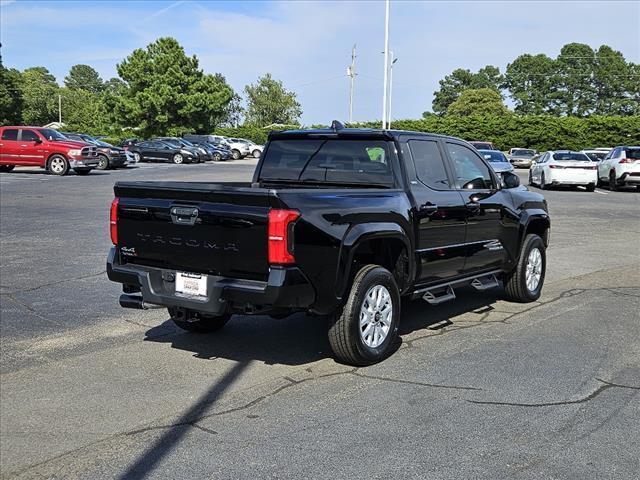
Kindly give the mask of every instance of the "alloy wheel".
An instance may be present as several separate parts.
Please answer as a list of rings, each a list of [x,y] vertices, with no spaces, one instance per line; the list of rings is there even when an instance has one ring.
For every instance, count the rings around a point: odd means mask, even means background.
[[[529,253],[527,260],[525,277],[527,289],[531,292],[534,292],[537,288],[539,284],[542,273],[542,256],[540,250],[537,248],[533,248]]]
[[[375,348],[381,345],[385,340],[389,333],[393,316],[393,304],[391,295],[386,287],[382,285],[373,285],[367,292],[361,306],[359,322],[359,332],[362,340],[369,348]]]

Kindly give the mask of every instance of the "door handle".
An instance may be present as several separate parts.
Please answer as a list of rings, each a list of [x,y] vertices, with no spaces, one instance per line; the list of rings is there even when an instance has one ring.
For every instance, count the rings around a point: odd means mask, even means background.
[[[438,209],[438,205],[427,202],[419,207],[420,212],[424,213],[427,215],[433,215]]]

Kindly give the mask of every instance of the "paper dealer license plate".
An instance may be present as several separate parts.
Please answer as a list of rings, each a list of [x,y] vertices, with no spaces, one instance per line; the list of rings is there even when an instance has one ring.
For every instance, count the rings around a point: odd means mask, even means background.
[[[203,297],[207,297],[207,275],[183,272],[176,272],[176,280],[175,285],[176,293],[185,295]]]

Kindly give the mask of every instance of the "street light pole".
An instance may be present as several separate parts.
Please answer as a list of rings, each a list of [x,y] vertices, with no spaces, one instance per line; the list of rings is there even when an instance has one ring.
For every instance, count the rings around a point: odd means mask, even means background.
[[[383,100],[382,123],[382,129],[386,129],[387,111],[387,99],[388,77],[388,62],[389,58],[388,54],[389,32],[389,22],[390,4],[390,0],[385,0],[385,21],[384,44],[384,70],[383,93]]]
[[[350,125],[352,123],[353,101],[354,88],[355,68],[355,60],[356,56],[355,54],[356,48],[355,43],[352,49],[351,60],[351,64],[347,70],[347,74],[350,78],[350,84],[349,107],[349,112],[348,121]]]
[[[387,118],[387,128],[391,128],[391,110],[392,102],[393,80],[393,68],[398,59],[393,57],[395,56],[392,50],[390,53],[391,60],[390,64],[389,81],[388,105]]]

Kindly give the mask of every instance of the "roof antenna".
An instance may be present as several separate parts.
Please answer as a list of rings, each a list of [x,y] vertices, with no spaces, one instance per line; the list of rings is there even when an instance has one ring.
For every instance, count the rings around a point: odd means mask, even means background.
[[[340,130],[345,128],[343,124],[339,121],[337,120],[333,120],[331,124],[331,129],[335,131]]]

